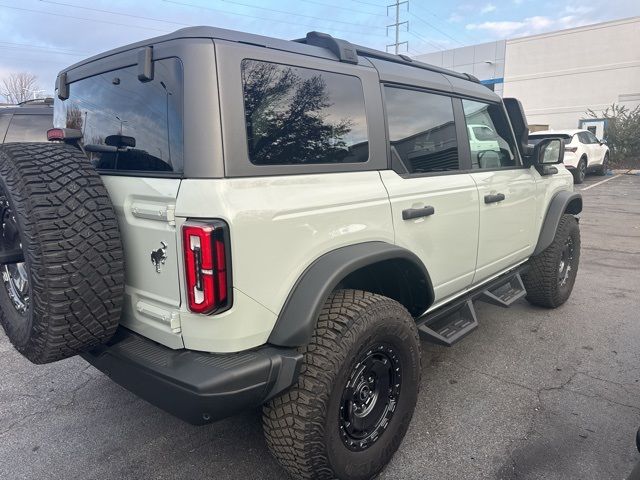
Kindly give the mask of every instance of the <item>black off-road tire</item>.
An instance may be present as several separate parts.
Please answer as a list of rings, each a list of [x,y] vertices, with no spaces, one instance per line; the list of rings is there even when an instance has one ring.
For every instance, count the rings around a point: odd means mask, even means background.
[[[564,214],[560,221],[553,241],[549,247],[529,260],[529,269],[522,277],[527,293],[526,300],[535,305],[550,308],[555,308],[565,303],[571,294],[575,281],[579,265],[580,249],[580,234],[578,222],[573,215]],[[568,241],[573,245],[573,254],[569,262],[570,270],[566,276],[561,276],[566,282],[562,283],[560,276],[561,271],[560,266],[563,259],[563,253]]]
[[[14,347],[35,364],[48,363],[69,357],[109,340],[117,328],[122,308],[124,288],[123,252],[115,212],[101,178],[84,155],[76,148],[63,144],[31,143],[12,143],[0,146],[0,194],[6,198],[18,232],[27,272],[29,294],[26,309],[22,312],[15,308],[4,282],[0,279],[0,321]]]
[[[263,423],[266,440],[271,452],[285,469],[296,479],[333,479],[364,480],[374,477],[383,469],[399,446],[407,430],[416,404],[420,381],[420,344],[415,321],[402,305],[386,297],[358,290],[338,290],[328,298],[320,315],[311,342],[302,350],[304,360],[297,384],[283,394],[269,402],[263,409]],[[340,407],[354,368],[361,364],[358,359],[371,353],[380,344],[390,345],[400,362],[402,375],[397,403],[386,428],[366,449],[357,451],[348,448],[340,423],[342,411]]]

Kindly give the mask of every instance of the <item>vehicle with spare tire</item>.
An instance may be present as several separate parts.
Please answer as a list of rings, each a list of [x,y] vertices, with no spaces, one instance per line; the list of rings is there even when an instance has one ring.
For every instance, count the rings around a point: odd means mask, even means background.
[[[378,475],[400,445],[415,411],[422,371],[420,338],[451,346],[478,326],[473,301],[482,300],[506,307],[525,296],[532,304],[553,308],[566,302],[575,282],[580,252],[578,218],[583,203],[562,161],[565,150],[562,138],[547,138],[530,147],[526,119],[519,101],[500,98],[472,77],[363,47],[315,31],[294,42],[206,27],[193,27],[101,54],[63,70],[57,78],[53,129],[48,132],[50,143],[10,143],[0,147],[0,193],[3,221],[1,262],[5,288],[0,289],[1,322],[15,347],[34,363],[50,362],[78,354],[121,385],[155,405],[193,424],[204,424],[262,404],[265,436],[271,452],[294,478],[366,479]],[[468,124],[490,136],[490,141],[469,141]]]

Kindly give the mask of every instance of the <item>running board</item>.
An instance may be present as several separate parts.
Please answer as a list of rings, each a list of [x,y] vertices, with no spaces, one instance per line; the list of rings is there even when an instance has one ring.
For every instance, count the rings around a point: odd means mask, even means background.
[[[468,299],[461,304],[457,302],[448,308],[446,307],[434,314],[424,317],[424,321],[418,323],[418,328],[419,332],[424,339],[440,345],[451,346],[463,338],[478,326],[472,299]]]
[[[520,274],[516,273],[515,275],[508,277],[501,283],[495,284],[491,287],[483,291],[478,298],[478,300],[495,305],[507,308],[520,299],[524,297],[527,293],[522,281]]]
[[[527,294],[520,275],[521,268],[510,272],[474,290],[446,305],[417,319],[417,326],[420,334],[423,339],[440,345],[451,346],[466,336],[478,326],[477,318],[474,307],[474,300],[478,300],[504,307],[508,307]]]

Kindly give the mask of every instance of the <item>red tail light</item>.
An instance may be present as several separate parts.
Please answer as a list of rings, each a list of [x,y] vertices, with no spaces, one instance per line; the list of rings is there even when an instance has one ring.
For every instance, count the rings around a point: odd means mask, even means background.
[[[60,140],[64,140],[65,136],[64,134],[64,130],[60,128],[52,128],[47,131],[47,137],[49,141]]]
[[[228,227],[224,222],[218,221],[207,225],[189,224],[183,225],[183,244],[185,259],[185,272],[189,309],[195,313],[208,314],[230,307],[230,269],[228,269],[228,254],[229,250],[228,233]]]
[[[577,147],[565,147],[565,151],[568,152],[575,153],[577,151]]]

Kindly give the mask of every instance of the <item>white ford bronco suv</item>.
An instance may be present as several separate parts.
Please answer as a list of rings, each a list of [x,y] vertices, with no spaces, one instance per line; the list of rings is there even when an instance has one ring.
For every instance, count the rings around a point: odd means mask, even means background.
[[[0,147],[0,214],[2,218],[0,312],[3,327],[14,346],[33,363],[48,363],[78,354],[131,392],[193,424],[204,424],[262,404],[264,429],[269,449],[294,478],[306,479],[368,479],[380,472],[401,443],[415,410],[421,374],[420,338],[450,346],[478,326],[472,302],[481,299],[504,307],[525,296],[530,303],[553,308],[565,303],[573,287],[579,262],[580,240],[577,218],[583,203],[562,163],[564,140],[550,137],[528,146],[528,126],[519,101],[500,98],[472,77],[363,47],[316,32],[293,42],[213,28],[196,26],[101,54],[63,70],[57,78],[53,128],[46,143],[9,143]],[[489,141],[469,141],[469,126],[492,137]]]

